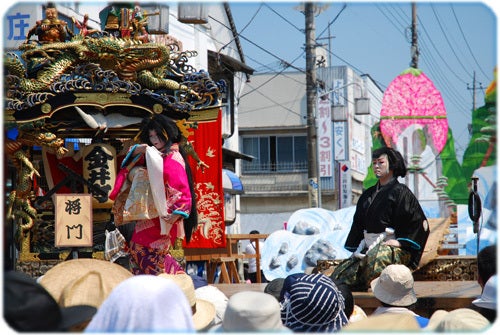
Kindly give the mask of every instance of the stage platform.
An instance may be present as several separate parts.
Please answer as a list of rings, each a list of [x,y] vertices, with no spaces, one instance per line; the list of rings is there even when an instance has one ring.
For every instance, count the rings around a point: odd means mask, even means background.
[[[430,317],[435,310],[441,309],[449,311],[458,308],[470,306],[471,302],[481,294],[481,289],[479,285],[476,281],[416,281],[414,286],[418,299],[415,312],[424,317]],[[263,291],[267,284],[263,283],[259,284],[258,283],[252,284],[240,283],[242,284],[213,284],[229,297],[235,293],[246,290],[255,291]],[[375,308],[380,305],[378,301],[371,292],[353,292],[355,303],[361,307],[367,314],[371,314]]]

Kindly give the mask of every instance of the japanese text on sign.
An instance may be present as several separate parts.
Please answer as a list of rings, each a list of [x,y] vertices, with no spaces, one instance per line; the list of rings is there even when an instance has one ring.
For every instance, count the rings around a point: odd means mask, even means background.
[[[335,160],[340,161],[347,160],[347,146],[346,139],[347,133],[346,126],[346,122],[342,121],[337,121],[339,122],[334,122],[334,127],[333,131],[334,135],[334,146]]]
[[[319,99],[317,104],[318,110],[317,116],[318,128],[318,149],[319,169],[320,177],[331,177],[333,174],[333,161],[332,152],[333,148],[332,139],[332,128],[330,99]]]
[[[33,4],[26,4],[18,3],[8,9],[4,16],[4,20],[3,24],[4,30],[4,49],[17,49],[25,40],[30,28],[35,25],[37,18],[41,17],[41,6],[33,6]]]
[[[90,194],[57,194],[55,197],[55,247],[76,247],[93,246],[92,216],[92,199]]]
[[[93,186],[105,191],[104,195],[96,193],[91,191],[92,195],[96,198],[98,202],[104,202],[108,200],[108,195],[112,187],[110,183],[111,179],[110,165],[109,163],[113,161],[113,156],[105,151],[105,147],[102,145],[97,145],[92,147],[91,151],[84,157],[84,161],[87,165],[87,169],[89,172],[88,180]]]
[[[344,208],[352,206],[352,180],[350,170],[350,161],[339,162],[339,173],[340,183],[339,208]]]

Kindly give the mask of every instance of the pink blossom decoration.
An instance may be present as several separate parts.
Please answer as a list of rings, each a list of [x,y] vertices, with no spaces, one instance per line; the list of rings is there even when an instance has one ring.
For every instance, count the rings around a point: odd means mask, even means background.
[[[441,94],[435,87],[431,80],[419,69],[410,68],[406,70],[392,81],[384,94],[382,102],[380,128],[384,138],[390,138],[393,143],[397,143],[398,137],[406,128],[413,124],[419,124],[427,128],[428,132],[432,137],[432,141],[437,152],[441,152],[447,140],[448,124],[444,103]]]

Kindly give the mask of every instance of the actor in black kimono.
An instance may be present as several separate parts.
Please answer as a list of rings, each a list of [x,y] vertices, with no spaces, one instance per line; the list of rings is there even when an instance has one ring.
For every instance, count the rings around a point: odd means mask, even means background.
[[[358,200],[351,228],[345,243],[345,248],[353,253],[350,259],[345,260],[337,266],[331,276],[336,282],[344,282],[356,290],[366,290],[369,286],[371,280],[377,277],[388,264],[403,264],[412,269],[416,269],[422,255],[429,233],[428,222],[418,200],[409,188],[397,180],[398,177],[405,177],[407,170],[402,155],[392,148],[384,147],[376,150],[372,154],[372,168],[378,180],[377,184],[367,189]]]

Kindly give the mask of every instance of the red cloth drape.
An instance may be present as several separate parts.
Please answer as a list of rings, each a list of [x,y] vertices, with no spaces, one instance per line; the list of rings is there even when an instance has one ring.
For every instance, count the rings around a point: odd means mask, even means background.
[[[189,244],[184,243],[183,248],[218,248],[225,247],[226,241],[225,235],[224,212],[224,196],[222,182],[222,152],[221,129],[221,115],[220,110],[217,119],[209,122],[199,122],[198,127],[188,139],[192,144],[199,158],[210,167],[203,169],[197,165],[196,161],[190,157],[189,161],[194,178],[197,198],[198,222],[198,227],[193,235]]]
[[[83,168],[81,159],[76,160],[72,157],[68,157],[58,158],[56,155],[46,151],[43,151],[43,157],[45,170],[44,172],[48,187],[48,191],[55,186],[65,178],[67,177],[67,174],[58,167],[58,164],[61,163],[67,167],[75,172],[76,174],[83,175]],[[56,193],[59,194],[76,193],[68,185],[64,185],[58,189]],[[81,183],[77,183],[77,187],[82,187]],[[83,189],[80,189],[75,191],[77,192],[83,192]]]

